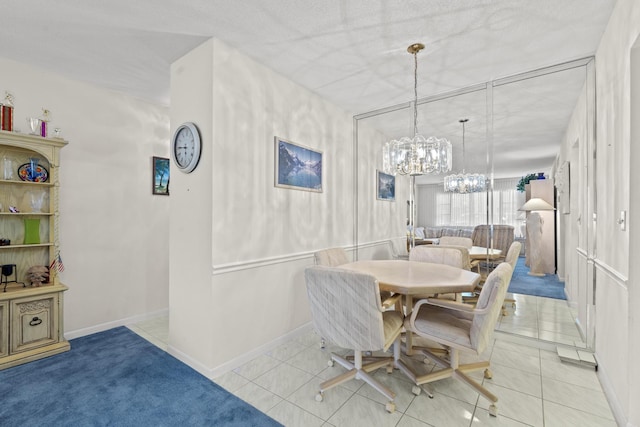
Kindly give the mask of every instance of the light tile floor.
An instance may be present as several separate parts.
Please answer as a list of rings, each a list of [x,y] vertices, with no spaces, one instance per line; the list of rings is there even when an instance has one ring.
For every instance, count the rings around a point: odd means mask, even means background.
[[[554,299],[518,294],[507,294],[516,300],[515,305],[508,303],[504,304],[508,315],[500,317],[496,330],[545,341],[581,348],[585,348],[586,346],[575,323],[573,313],[565,300]]]
[[[216,378],[215,382],[285,425],[305,427],[321,426],[350,427],[394,426],[401,427],[448,426],[562,426],[599,427],[616,425],[611,411],[594,370],[561,362],[556,353],[506,340],[502,334],[497,334],[489,347],[480,358],[491,360],[492,380],[482,379],[482,372],[473,375],[499,397],[499,414],[497,418],[488,414],[488,402],[470,388],[453,379],[442,380],[431,384],[435,398],[429,399],[425,393],[415,396],[411,393],[412,384],[399,370],[388,376],[383,368],[373,375],[396,392],[396,412],[392,414],[385,413],[384,398],[361,381],[354,380],[327,391],[323,403],[314,400],[320,382],[341,372],[341,366],[327,367],[330,350],[343,354],[345,350],[329,346],[324,350],[320,349],[318,336],[313,332],[292,340],[234,370]],[[167,349],[168,321],[163,317],[136,324],[131,329],[161,348]],[[516,314],[534,305],[538,313],[545,313],[544,320],[530,320],[530,324],[536,323],[538,328],[552,316],[562,316],[553,310],[556,304],[536,297],[527,297],[517,301]],[[434,364],[424,364],[421,357],[407,359],[412,366],[425,372],[434,369]],[[517,324],[516,317],[511,313],[500,322]],[[462,362],[470,362],[474,357],[462,355]]]

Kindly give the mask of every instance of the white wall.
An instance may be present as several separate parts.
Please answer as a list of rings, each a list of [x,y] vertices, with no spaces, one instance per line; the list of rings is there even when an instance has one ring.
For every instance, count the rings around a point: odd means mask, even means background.
[[[216,307],[213,301],[211,282],[212,224],[213,212],[213,198],[211,186],[215,153],[212,146],[213,118],[213,86],[212,82],[213,56],[212,42],[208,41],[173,63],[171,69],[171,125],[172,135],[181,124],[188,121],[196,123],[201,135],[202,153],[198,167],[191,174],[186,174],[177,169],[172,159],[171,164],[172,185],[171,190],[170,229],[170,278],[169,291],[170,307],[169,338],[173,354],[200,370],[211,365],[213,358],[213,342],[202,335],[213,323],[213,312]]]
[[[395,254],[406,253],[406,240],[407,202],[409,198],[409,176],[403,176],[399,174],[395,177],[395,201],[377,200],[377,170],[382,170],[382,145],[390,139],[374,128],[379,117],[375,116],[357,120],[357,136],[358,140],[356,169],[357,173],[357,227],[358,259],[387,259]],[[394,241],[394,248],[390,246],[389,239]]]
[[[636,183],[630,179],[631,161],[631,143],[630,132],[632,120],[630,108],[631,77],[630,72],[630,50],[640,33],[640,3],[635,0],[618,0],[596,54],[596,157],[595,164],[596,200],[578,201],[579,217],[583,223],[589,221],[589,206],[595,202],[594,210],[597,214],[595,225],[595,248],[594,257],[596,289],[595,299],[596,303],[595,350],[599,365],[599,377],[620,425],[640,426],[640,411],[636,408],[640,398],[640,390],[637,365],[637,341],[640,336],[639,324],[634,314],[640,305],[640,294],[636,289],[639,277],[630,275],[630,263],[636,262],[638,253],[630,252],[630,228],[621,231],[617,221],[621,210],[627,211],[630,217],[637,219],[639,213],[630,211],[633,190]],[[579,129],[574,136],[568,136],[563,149],[563,160],[569,160],[572,145],[581,134]],[[587,247],[593,242],[583,242]]]
[[[333,246],[352,246],[354,242],[354,194],[352,116],[217,40],[210,40],[172,65],[171,116],[172,130],[185,120],[195,121],[203,132],[203,163],[191,174],[172,181],[171,239],[170,351],[209,377],[235,366],[264,346],[308,324],[310,320],[303,277],[304,267],[313,263],[312,251]],[[323,152],[324,172],[322,193],[276,188],[274,184],[274,135]]]
[[[0,58],[2,77],[0,90],[8,90],[15,95],[15,128],[28,133],[27,117],[41,115],[43,106],[52,111],[51,129],[58,127],[69,144],[61,151],[60,188],[60,242],[65,271],[60,274],[61,282],[71,288],[65,294],[65,335],[70,338],[122,324],[168,307],[168,221],[169,196],[152,196],[152,156],[168,157],[168,108],[63,78],[49,72]]]
[[[630,182],[630,49],[640,33],[640,3],[636,0],[619,0],[598,48],[596,59],[597,137],[596,169],[597,173],[597,200],[598,226],[596,236],[597,253],[596,320],[596,353],[602,366],[601,375],[608,389],[630,424],[639,425],[640,419],[636,411],[634,418],[629,418],[632,409],[640,400],[637,385],[634,391],[630,386],[640,380],[629,376],[629,365],[637,362],[638,355],[630,352],[629,337],[640,338],[640,330],[630,330],[629,313],[638,309],[640,302],[636,293],[633,301],[628,288],[633,285],[629,280],[629,264],[632,260],[629,251],[629,229],[622,231],[616,222],[621,210],[629,211],[631,192],[636,183]]]

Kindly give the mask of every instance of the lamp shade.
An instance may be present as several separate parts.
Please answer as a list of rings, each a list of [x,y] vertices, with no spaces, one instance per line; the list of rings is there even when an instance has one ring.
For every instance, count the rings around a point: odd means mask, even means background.
[[[532,198],[526,202],[518,211],[551,211],[556,209],[544,200],[540,198]]]

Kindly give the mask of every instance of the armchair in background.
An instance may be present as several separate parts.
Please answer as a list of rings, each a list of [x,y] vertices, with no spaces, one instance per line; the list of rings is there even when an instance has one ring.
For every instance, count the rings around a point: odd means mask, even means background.
[[[444,236],[439,239],[439,245],[450,246],[461,246],[470,249],[473,247],[473,241],[470,237],[448,236]]]
[[[505,260],[506,254],[514,240],[514,227],[510,225],[498,224],[491,225],[489,224],[483,224],[475,227],[472,237],[473,245],[488,248],[499,249],[503,255],[490,261],[483,261],[482,264],[489,271]]]

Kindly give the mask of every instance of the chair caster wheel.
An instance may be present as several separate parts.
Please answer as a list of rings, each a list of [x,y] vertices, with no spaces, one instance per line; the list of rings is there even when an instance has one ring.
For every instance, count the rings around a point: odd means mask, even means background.
[[[411,391],[412,391],[413,394],[417,396],[421,394],[422,389],[418,386],[413,386]]]
[[[389,413],[394,413],[396,409],[396,406],[394,402],[388,402],[385,406],[385,410]]]
[[[486,369],[484,372],[484,378],[487,379],[492,379],[492,371],[490,369]]]
[[[318,392],[320,393],[316,394],[315,399],[317,402],[322,402],[323,400],[323,396],[322,392]]]
[[[334,361],[333,359],[329,359],[327,363],[328,367],[333,367],[334,365]]]
[[[493,404],[489,406],[489,414],[494,417],[497,417],[498,413],[498,409],[496,405],[494,404]]]

